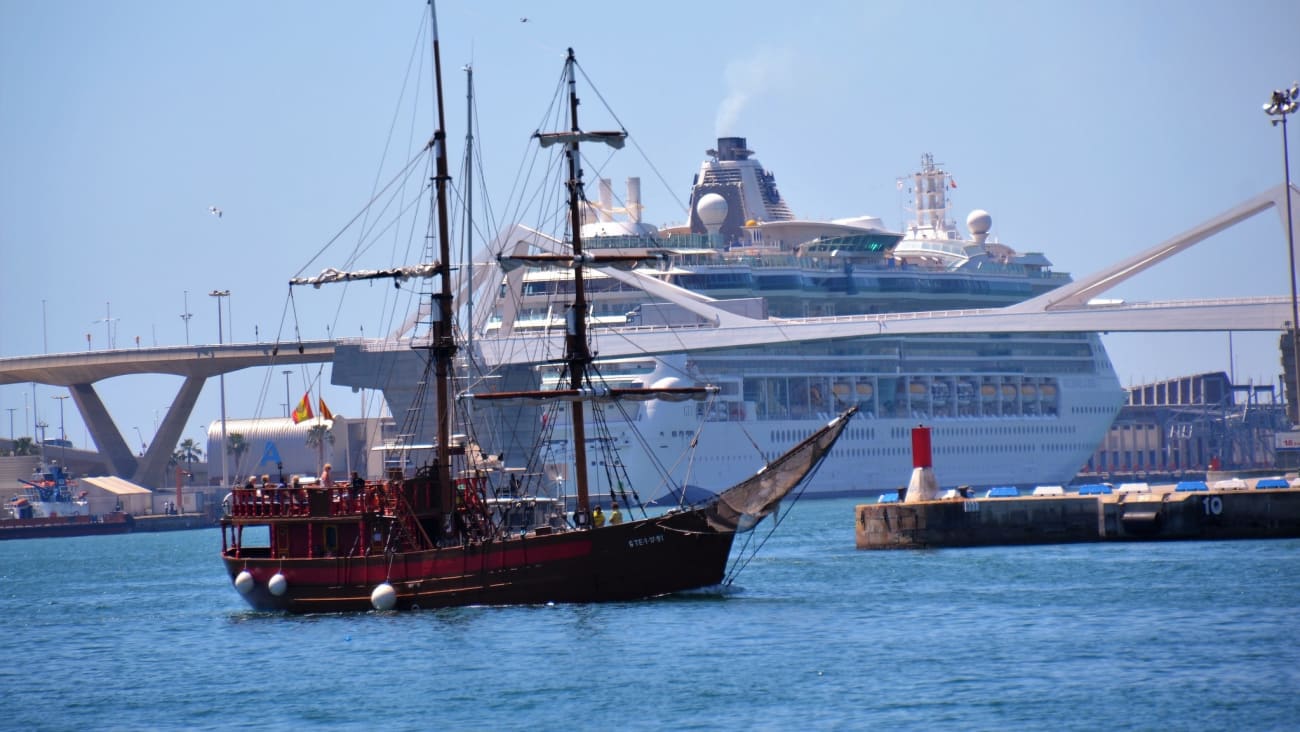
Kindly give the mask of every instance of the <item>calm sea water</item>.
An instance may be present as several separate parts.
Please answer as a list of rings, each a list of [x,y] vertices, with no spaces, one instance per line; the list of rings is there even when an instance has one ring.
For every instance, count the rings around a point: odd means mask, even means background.
[[[406,613],[292,617],[249,612],[222,575],[218,530],[0,542],[0,679],[5,693],[0,729],[378,728],[387,729],[1047,729],[1300,729],[1300,540],[1091,545],[873,553],[854,550],[853,500],[800,501],[731,589],[629,604],[507,608],[483,607]]]

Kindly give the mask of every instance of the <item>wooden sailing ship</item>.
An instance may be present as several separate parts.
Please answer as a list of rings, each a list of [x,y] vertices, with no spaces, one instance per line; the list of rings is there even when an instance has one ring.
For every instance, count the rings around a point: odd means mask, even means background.
[[[442,284],[433,298],[434,319],[428,344],[437,423],[433,462],[385,480],[290,488],[234,487],[222,521],[222,559],[232,585],[254,609],[303,612],[411,609],[477,604],[520,604],[633,600],[723,583],[736,533],[750,530],[815,471],[855,411],[845,412],[752,477],[700,505],[680,507],[660,515],[602,525],[593,519],[586,472],[585,404],[592,400],[703,399],[710,395],[709,387],[681,387],[667,390],[606,388],[593,379],[586,326],[588,308],[582,272],[602,259],[583,251],[580,230],[581,175],[578,144],[593,141],[621,144],[621,133],[583,132],[578,125],[573,51],[567,57],[570,130],[537,136],[542,145],[564,145],[568,171],[571,254],[558,256],[573,272],[574,292],[568,315],[563,389],[539,394],[519,392],[467,395],[484,402],[510,402],[534,397],[569,401],[576,498],[572,511],[553,499],[518,494],[491,468],[476,442],[454,436],[451,385],[456,353],[447,216],[447,163],[435,18],[433,48],[438,120],[432,148],[436,157],[435,202],[438,222],[439,260],[428,266]],[[534,260],[556,260],[558,255],[538,255]]]

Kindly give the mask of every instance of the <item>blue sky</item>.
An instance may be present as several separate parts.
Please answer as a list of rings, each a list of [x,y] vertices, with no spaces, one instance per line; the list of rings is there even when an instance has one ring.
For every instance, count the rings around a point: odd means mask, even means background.
[[[680,223],[691,178],[718,134],[746,136],[797,215],[813,218],[872,214],[901,225],[896,183],[929,151],[954,175],[958,216],[978,207],[992,212],[996,237],[1023,251],[1043,251],[1060,270],[1081,276],[1172,236],[1282,181],[1281,136],[1259,109],[1271,90],[1300,79],[1300,4],[1292,2],[1027,2],[615,3],[568,18],[569,5],[535,2],[447,2],[438,6],[453,167],[465,132],[463,64],[474,66],[486,187],[496,205],[504,205],[530,135],[543,117],[568,45],[649,160],[627,155],[601,173],[616,180],[640,174],[649,222]],[[215,289],[228,289],[234,340],[269,340],[294,328],[285,314],[286,284],[368,200],[382,165],[390,127],[428,132],[428,118],[395,112],[426,6],[419,2],[0,2],[0,356],[103,349],[111,334],[117,346],[184,344],[187,291],[190,343],[216,341]],[[1272,213],[1215,238],[1119,288],[1113,295],[1133,300],[1289,293],[1285,239]],[[1229,368],[1227,334],[1107,335],[1106,343],[1125,384]],[[97,385],[129,444],[149,441],[180,380],[131,376]],[[378,317],[296,297],[297,325],[305,338],[382,332]],[[226,379],[230,415],[280,414],[284,376],[254,369]],[[1275,382],[1280,369],[1276,333],[1233,336],[1237,381]],[[31,386],[0,386],[0,409],[14,409],[16,435],[29,434]],[[216,382],[205,389],[184,436],[198,439],[218,412]],[[34,403],[56,436],[60,390],[38,386]],[[337,413],[357,415],[360,397],[327,385],[324,395]],[[69,439],[85,445],[85,431],[71,408],[64,414]],[[298,369],[289,377],[296,395],[316,371]],[[307,269],[340,264],[328,254]],[[584,98],[584,114],[597,112],[597,99]]]

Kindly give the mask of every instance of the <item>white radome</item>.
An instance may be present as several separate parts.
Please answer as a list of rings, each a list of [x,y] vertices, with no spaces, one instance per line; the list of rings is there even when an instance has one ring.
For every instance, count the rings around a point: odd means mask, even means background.
[[[992,217],[986,210],[978,209],[971,212],[966,219],[966,224],[972,235],[982,235],[986,234],[991,230],[992,222]]]
[[[696,205],[696,210],[702,223],[706,226],[719,226],[725,221],[729,208],[726,199],[716,193],[710,193],[701,197]]]

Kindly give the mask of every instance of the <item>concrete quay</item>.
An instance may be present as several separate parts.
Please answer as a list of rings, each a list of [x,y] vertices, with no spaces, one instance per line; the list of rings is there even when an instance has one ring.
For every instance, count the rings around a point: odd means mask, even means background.
[[[967,498],[959,496],[894,503],[863,504],[855,507],[856,546],[860,549],[901,549],[1117,541],[1198,540],[1300,537],[1300,487],[1255,487],[1261,480],[1237,481],[1235,487],[1125,485],[1113,493]]]

